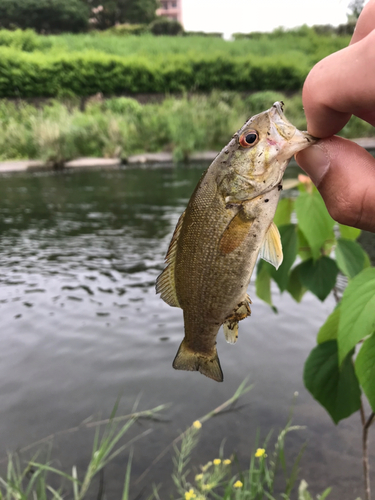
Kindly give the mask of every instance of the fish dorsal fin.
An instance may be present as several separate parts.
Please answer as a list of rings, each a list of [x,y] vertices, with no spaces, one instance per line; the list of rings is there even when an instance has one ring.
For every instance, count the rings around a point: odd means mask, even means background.
[[[175,282],[175,264],[177,245],[183,222],[185,213],[184,211],[179,219],[172,237],[165,259],[167,265],[163,272],[158,277],[156,281],[156,293],[160,293],[161,298],[169,305],[173,307],[180,307],[176,293]]]
[[[259,257],[272,264],[277,270],[281,264],[283,260],[283,256],[282,247],[279,230],[278,229],[274,222],[272,222],[265,236],[265,238],[259,253]]]
[[[248,234],[254,219],[247,219],[244,214],[241,208],[240,211],[235,215],[226,228],[221,238],[219,245],[220,251],[224,254],[228,254],[235,250],[244,240]]]

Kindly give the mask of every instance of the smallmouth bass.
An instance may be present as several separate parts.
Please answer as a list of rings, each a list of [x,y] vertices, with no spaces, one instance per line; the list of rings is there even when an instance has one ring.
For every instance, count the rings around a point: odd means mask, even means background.
[[[299,131],[284,116],[282,102],[276,102],[271,108],[249,119],[217,156],[200,180],[176,226],[166,257],[166,267],[156,280],[156,291],[168,305],[183,308],[185,335],[173,363],[175,369],[197,371],[217,381],[224,381],[216,348],[216,337],[222,324],[226,341],[235,344],[238,336],[238,322],[251,314],[250,307],[251,301],[246,291],[258,256],[279,268],[283,257],[279,232],[273,220],[282,187],[282,178],[289,161],[294,154],[314,143],[315,139],[306,132]]]

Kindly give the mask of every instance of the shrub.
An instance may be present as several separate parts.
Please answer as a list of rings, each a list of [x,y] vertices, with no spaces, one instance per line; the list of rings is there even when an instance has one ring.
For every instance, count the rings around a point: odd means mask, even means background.
[[[63,31],[78,32],[86,30],[88,26],[89,10],[87,6],[80,0],[40,0],[0,0],[0,26],[7,29],[16,27],[24,29],[31,28],[35,29],[38,33],[58,33]]]
[[[125,97],[121,97],[115,98],[105,100],[103,104],[103,108],[116,114],[125,115],[131,114],[137,116],[141,113],[142,107],[140,103],[134,99]]]
[[[223,38],[223,33],[217,32],[213,32],[193,31],[183,31],[183,36],[193,36],[206,37],[219,38]]]
[[[173,36],[177,35],[182,34],[183,30],[182,26],[179,22],[175,20],[171,20],[165,17],[159,17],[153,21],[150,26],[150,31],[155,35],[168,35]]]
[[[24,30],[18,29],[14,31],[4,29],[0,29],[0,46],[4,46],[11,47],[15,49],[27,52],[31,52],[38,49],[45,49],[51,47],[51,41],[46,38],[39,37],[32,29],[28,29]]]
[[[109,33],[122,36],[133,35],[141,35],[149,32],[148,27],[148,25],[144,24],[130,24],[126,23],[124,24],[119,24],[114,26],[108,30]]]
[[[121,57],[95,52],[64,54],[23,53],[4,47],[0,49],[0,97],[35,97],[42,96],[93,95],[99,92],[108,95],[128,93],[160,93],[186,91],[210,91],[214,89],[243,91],[277,89],[295,90],[300,88],[308,71],[308,67],[292,59],[276,57],[261,58],[246,57],[226,58],[222,56],[199,56],[192,54],[170,56],[167,60],[157,57],[152,60],[141,57]]]

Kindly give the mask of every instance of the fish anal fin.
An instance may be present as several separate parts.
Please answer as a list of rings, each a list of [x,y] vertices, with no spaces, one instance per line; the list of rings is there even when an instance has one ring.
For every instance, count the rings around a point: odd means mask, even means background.
[[[216,381],[221,382],[223,381],[223,375],[216,349],[215,347],[211,356],[201,353],[195,352],[189,348],[185,339],[183,339],[173,363],[173,367],[177,370],[198,371],[204,375]]]
[[[283,254],[281,240],[279,231],[277,227],[273,221],[270,225],[259,253],[259,257],[272,264],[277,270],[281,264],[283,260]]]
[[[242,320],[251,315],[251,311],[250,306],[251,302],[250,298],[247,294],[245,300],[238,304],[238,305],[230,316],[228,316],[223,324],[223,329],[225,338],[228,343],[233,344],[237,343],[238,335],[238,322]]]
[[[174,274],[175,276],[175,263],[176,259],[177,245],[183,222],[185,213],[184,211],[178,221],[169,246],[165,261],[167,265],[163,272],[158,277],[156,281],[156,293],[160,293],[162,299],[169,305],[173,307],[180,307],[176,292]]]
[[[232,252],[241,245],[247,236],[249,232],[254,219],[247,218],[241,209],[234,217],[230,222],[224,231],[219,244],[220,251],[224,254],[228,254]]]
[[[238,321],[226,321],[223,325],[223,329],[226,342],[233,345],[237,342],[238,336]]]

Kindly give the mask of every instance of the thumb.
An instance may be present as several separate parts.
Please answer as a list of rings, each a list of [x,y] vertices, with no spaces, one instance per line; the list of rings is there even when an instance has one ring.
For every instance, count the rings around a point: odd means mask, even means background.
[[[309,175],[321,194],[329,212],[333,219],[342,224],[348,225],[375,232],[375,159],[364,149],[355,143],[336,136],[321,140],[316,144],[296,154],[296,160],[299,166]]]

